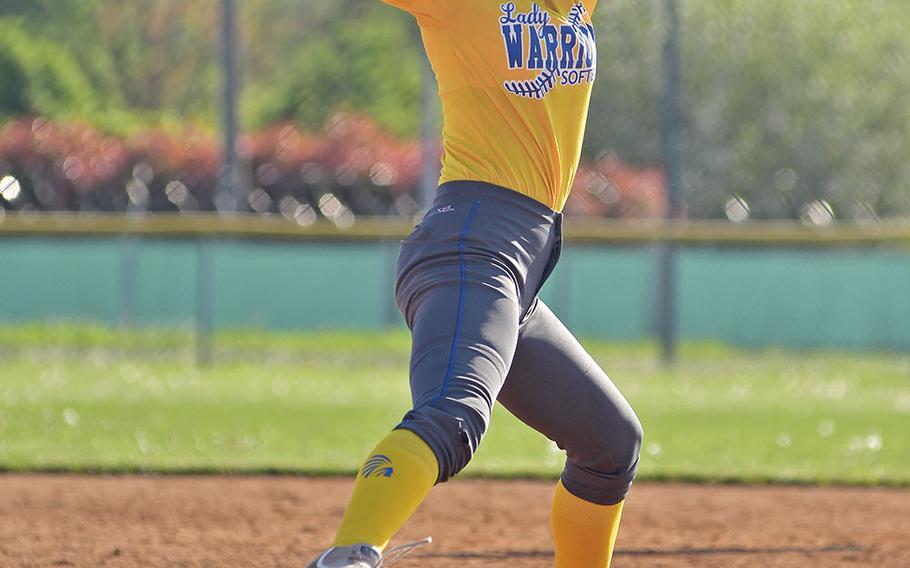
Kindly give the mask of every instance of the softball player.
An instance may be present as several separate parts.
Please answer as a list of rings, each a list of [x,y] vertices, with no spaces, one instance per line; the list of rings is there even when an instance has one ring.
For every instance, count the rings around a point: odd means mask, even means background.
[[[369,456],[356,479],[352,498],[332,546],[311,563],[310,568],[376,568],[390,539],[418,507],[432,487],[456,475],[469,462],[489,424],[494,400],[565,450],[568,457],[551,506],[557,568],[608,568],[625,498],[635,475],[642,435],[641,426],[632,409],[608,377],[537,295],[555,265],[561,248],[561,213],[577,169],[597,59],[594,28],[590,20],[597,0],[383,0],[416,16],[439,85],[444,115],[444,154],[439,191],[428,213],[401,246],[396,279],[396,301],[412,333],[410,376],[413,408]]]

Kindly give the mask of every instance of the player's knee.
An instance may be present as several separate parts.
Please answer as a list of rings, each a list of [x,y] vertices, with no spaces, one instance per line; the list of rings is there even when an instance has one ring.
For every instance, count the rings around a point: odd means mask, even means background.
[[[489,423],[489,416],[482,415],[472,408],[459,402],[443,399],[413,410],[407,414],[399,427],[412,431],[422,438],[432,449],[439,463],[439,484],[446,481],[461,471],[471,460],[480,443]]]
[[[613,471],[619,472],[624,471],[630,473],[630,479],[635,473],[639,459],[643,436],[643,428],[639,419],[634,413],[630,413],[621,422],[614,439],[614,446],[609,453],[612,457],[609,461]]]
[[[638,418],[628,406],[618,417],[613,411],[609,418],[602,421],[596,428],[596,434],[579,439],[574,448],[568,448],[570,459],[583,466],[599,473],[617,475],[627,472],[634,472],[638,462],[643,436],[643,428]]]
[[[637,467],[643,436],[643,430],[640,422],[634,414],[630,413],[621,420],[616,420],[604,425],[606,436],[601,438],[599,442],[588,450],[586,463],[582,464],[596,472],[607,475],[624,476],[633,477]]]
[[[563,476],[563,482],[569,491],[582,498],[600,504],[613,504],[622,500],[631,488],[637,469],[643,436],[642,426],[635,414],[630,411],[623,416],[621,420],[612,420],[601,428],[602,436],[593,436],[577,448],[568,448],[569,458]]]

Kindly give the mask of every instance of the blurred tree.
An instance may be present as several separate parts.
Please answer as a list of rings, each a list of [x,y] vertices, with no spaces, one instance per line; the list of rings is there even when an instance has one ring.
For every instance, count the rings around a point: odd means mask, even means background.
[[[70,52],[56,44],[40,37],[30,35],[14,20],[0,17],[0,78],[0,118],[9,117],[19,114],[43,114],[60,117],[92,115],[100,106],[99,95]]]
[[[96,100],[99,108],[120,106],[121,102],[116,84],[116,75],[109,52],[99,40],[97,14],[101,0],[4,0],[0,4],[0,24],[6,29],[14,28],[19,31],[16,35],[17,53],[28,53],[27,46],[44,45],[36,48],[46,55],[39,56],[63,61],[72,70],[64,71],[72,76],[82,74],[90,85],[83,96]],[[68,101],[62,101],[58,108],[30,109],[45,113],[70,115],[74,112],[86,112],[85,108],[72,107]],[[55,54],[48,52],[50,44],[57,47]],[[10,86],[0,84],[1,93]]]
[[[753,218],[808,217],[823,221],[828,209],[838,218],[868,219],[877,215],[910,214],[910,75],[904,70],[910,57],[910,35],[903,29],[910,18],[910,4],[904,0],[867,0],[861,3],[824,0],[688,0],[682,2],[683,36],[684,183],[690,217],[725,217],[729,203],[746,204]],[[217,49],[217,0],[182,2],[178,0],[0,0],[0,117],[23,113],[82,117],[109,130],[125,132],[139,124],[192,122],[216,129],[219,81]],[[241,5],[243,124],[248,130],[288,119],[315,130],[335,111],[348,109],[364,111],[397,136],[417,136],[420,116],[420,50],[412,18],[375,0],[245,0]],[[585,150],[587,160],[611,153],[634,165],[660,164],[660,107],[664,26],[661,3],[653,0],[610,0],[598,7],[599,79],[595,86]]]
[[[692,26],[713,17],[712,25],[706,30],[693,29],[686,38],[689,69],[687,166],[693,203],[701,212],[717,215],[731,192],[743,195],[758,217],[806,216],[806,206],[817,199],[829,203],[837,217],[858,218],[909,210],[908,162],[903,155],[910,141],[910,79],[904,71],[910,52],[905,23],[910,20],[910,3],[890,0],[871,0],[861,3],[846,2],[766,0],[762,3],[717,1],[693,4],[688,18]]]
[[[910,214],[910,163],[905,156],[910,143],[910,76],[904,71],[910,56],[910,38],[904,26],[910,19],[910,4],[901,0],[869,0],[863,3],[804,0],[795,3],[784,0],[695,0],[683,2],[684,150],[685,185],[690,216],[722,217],[731,199],[742,199],[756,218],[804,217],[816,210],[823,222],[828,206],[837,218],[867,219],[876,215]],[[656,3],[644,0],[615,0],[600,8],[600,76],[594,97],[587,148],[589,155],[611,150],[632,163],[652,163],[660,161],[658,114],[661,83],[661,44],[665,30]]]
[[[244,108],[247,125],[258,126],[280,120],[294,119],[311,128],[319,128],[330,115],[339,110],[355,109],[367,112],[393,133],[415,137],[419,131],[420,107],[420,47],[416,40],[416,27],[410,17],[375,0],[337,0],[331,3],[320,0],[271,0],[271,2],[245,2],[243,17],[247,82]]]
[[[97,18],[101,41],[111,57],[119,90],[129,107],[142,111],[170,112],[178,118],[214,123],[217,116],[218,89],[217,26],[218,2],[214,0],[198,0],[191,2],[176,0],[134,0],[127,3],[110,0],[100,0]]]
[[[660,134],[660,113],[662,78],[662,43],[664,32],[658,3],[645,0],[615,0],[599,4],[595,17],[598,31],[598,77],[594,87],[586,137],[585,153],[592,158],[603,152],[616,152],[626,162],[641,165],[658,163],[661,157]]]

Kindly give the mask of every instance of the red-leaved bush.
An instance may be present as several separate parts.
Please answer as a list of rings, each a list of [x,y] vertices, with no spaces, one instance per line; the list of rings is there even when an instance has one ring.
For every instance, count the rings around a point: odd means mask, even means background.
[[[0,128],[0,177],[12,176],[19,181],[19,193],[0,192],[0,208],[11,210],[126,211],[142,212],[211,210],[227,205],[216,198],[222,173],[220,139],[214,134],[189,127],[179,132],[151,129],[126,138],[111,137],[81,123],[52,123],[42,118],[22,118],[9,121]],[[340,224],[349,224],[359,215],[411,216],[417,212],[416,189],[420,176],[421,148],[418,141],[396,139],[364,115],[344,113],[332,117],[320,132],[304,132],[292,124],[280,124],[241,136],[236,149],[242,166],[240,209],[261,213],[279,213],[304,225],[323,215]],[[665,179],[661,168],[636,169],[623,164],[617,157],[609,155],[580,166],[574,189],[566,210],[569,214],[614,217],[657,217],[664,213]]]

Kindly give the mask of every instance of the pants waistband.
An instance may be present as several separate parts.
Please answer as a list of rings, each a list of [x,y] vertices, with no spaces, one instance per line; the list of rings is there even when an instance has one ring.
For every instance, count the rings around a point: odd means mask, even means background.
[[[437,197],[469,196],[473,198],[482,198],[506,203],[527,212],[546,217],[555,222],[562,217],[561,213],[555,211],[546,205],[526,195],[514,190],[485,182],[475,181],[450,181],[439,186]]]

